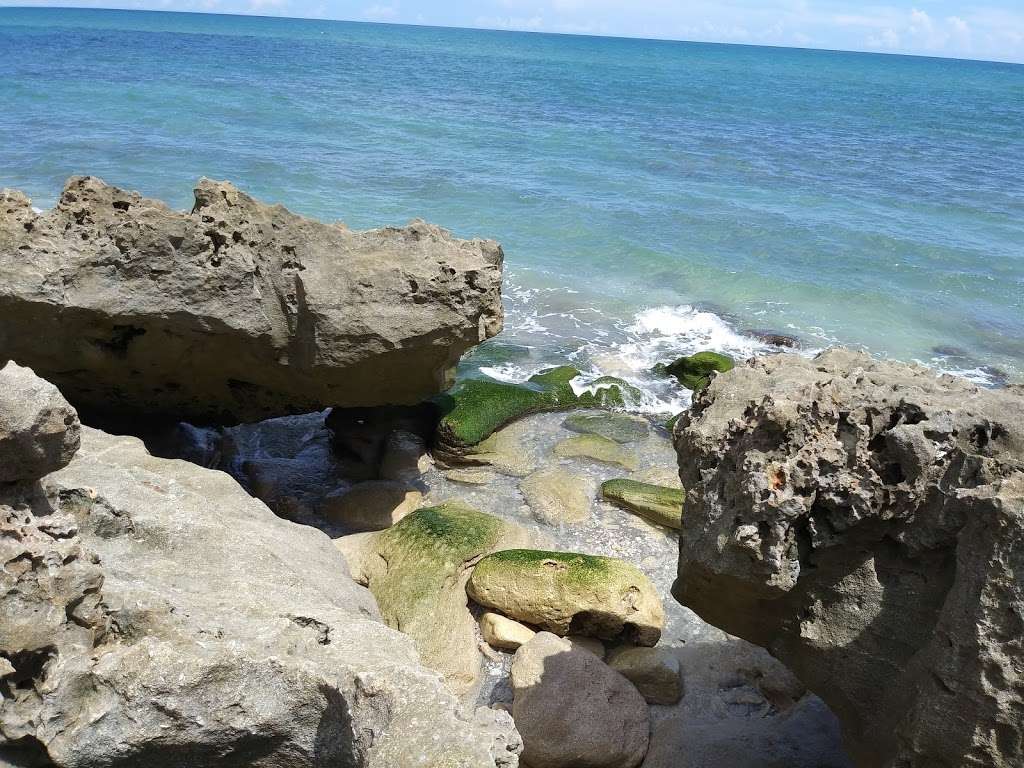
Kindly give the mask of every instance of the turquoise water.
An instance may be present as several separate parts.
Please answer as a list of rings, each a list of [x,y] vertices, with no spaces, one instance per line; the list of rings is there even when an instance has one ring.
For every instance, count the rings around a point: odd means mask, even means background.
[[[761,327],[793,333],[810,349],[839,342],[964,373],[984,381],[1024,379],[1024,66],[865,54],[262,18],[87,10],[0,9],[0,184],[28,191],[40,208],[52,205],[66,176],[84,172],[188,208],[193,182],[202,175],[230,179],[259,198],[283,202],[298,212],[364,227],[424,217],[465,236],[494,236],[507,250],[509,319],[504,341],[478,353],[470,365],[514,379],[545,362],[571,358],[590,371],[619,373],[649,384],[652,396],[669,397],[645,372],[651,361],[675,353],[716,345],[741,354],[759,349],[741,330]]]

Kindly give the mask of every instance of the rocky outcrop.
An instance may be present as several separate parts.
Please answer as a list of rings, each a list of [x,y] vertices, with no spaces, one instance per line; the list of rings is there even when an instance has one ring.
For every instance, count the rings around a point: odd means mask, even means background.
[[[516,766],[520,743],[507,715],[489,710],[464,713],[436,675],[420,666],[411,640],[381,623],[371,594],[351,581],[343,560],[324,533],[277,518],[224,473],[150,456],[139,441],[82,428],[82,448],[68,466],[35,482],[6,486],[0,506],[0,765],[191,767],[205,765],[281,768],[288,766]]]
[[[497,242],[458,240],[442,229],[417,220],[404,227],[359,232],[297,216],[281,206],[261,204],[227,182],[199,181],[191,213],[175,212],[162,203],[112,187],[93,177],[72,177],[53,210],[37,215],[24,194],[0,191],[0,359],[14,358],[53,382],[86,418],[121,422],[138,418],[234,423],[343,405],[413,404],[435,395],[451,385],[455,364],[464,351],[501,330],[500,282],[503,256]]]
[[[0,483],[35,480],[68,464],[78,449],[80,440],[80,423],[76,412],[53,385],[35,375],[30,369],[8,362],[0,371]]]
[[[1024,397],[1019,390],[986,391],[964,381],[842,350],[832,350],[810,360],[789,354],[757,359],[715,378],[678,423],[675,438],[688,503],[681,534],[677,597],[707,620],[736,635],[767,647],[828,703],[841,720],[848,749],[859,766],[905,768],[1007,768],[1024,764],[1024,633],[1022,625],[1024,550]]]

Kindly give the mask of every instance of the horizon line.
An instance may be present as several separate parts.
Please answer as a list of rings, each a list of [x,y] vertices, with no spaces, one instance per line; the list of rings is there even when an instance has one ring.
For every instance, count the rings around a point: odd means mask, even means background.
[[[618,40],[632,40],[671,44],[714,45],[769,49],[885,56],[1019,66],[1024,66],[1024,57],[1019,61],[1003,59],[979,59],[948,55],[871,50],[800,46],[763,43],[754,43],[647,37],[625,34],[619,35],[471,26],[445,25],[359,19],[280,15],[225,11],[216,12],[210,11],[83,6],[47,5],[27,5],[7,4],[0,0],[0,9],[71,11],[113,11],[131,13],[172,14],[263,19],[279,19],[297,21],[326,22],[394,27],[409,27],[426,29],[480,31],[500,33],[521,34]]]

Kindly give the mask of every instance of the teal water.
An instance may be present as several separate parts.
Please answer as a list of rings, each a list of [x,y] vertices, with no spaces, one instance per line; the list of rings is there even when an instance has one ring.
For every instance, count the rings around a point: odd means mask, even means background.
[[[653,360],[712,345],[742,354],[759,348],[742,330],[764,328],[793,333],[811,348],[839,342],[969,375],[984,382],[1024,379],[1024,65],[784,49],[210,15],[80,10],[0,9],[0,185],[22,188],[43,208],[53,204],[67,175],[88,173],[188,208],[194,180],[203,175],[230,179],[257,197],[283,202],[296,211],[362,228],[424,217],[465,236],[494,236],[507,250],[509,319],[503,341],[481,351],[469,365],[514,379],[543,363],[571,358],[589,371],[626,374],[666,396],[644,373]]]

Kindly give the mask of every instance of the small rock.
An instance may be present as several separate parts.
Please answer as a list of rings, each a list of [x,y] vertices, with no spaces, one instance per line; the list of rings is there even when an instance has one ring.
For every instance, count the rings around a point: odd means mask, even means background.
[[[469,485],[486,485],[496,480],[497,474],[489,470],[481,469],[452,469],[444,473],[445,478],[452,482]]]
[[[621,559],[583,554],[522,549],[512,549],[496,552],[481,559],[473,569],[467,589],[476,602],[513,618],[561,635],[573,633],[613,640],[622,639],[641,645],[656,645],[664,623],[663,607],[655,587],[647,577],[632,565]]]
[[[587,434],[595,434],[612,440],[619,443],[628,443],[637,441],[649,434],[649,424],[646,419],[628,414],[610,412],[606,413],[584,413],[572,414],[563,421],[562,426],[571,431]]]
[[[536,463],[525,443],[530,434],[530,427],[522,422],[516,422],[494,433],[475,447],[473,453],[467,455],[462,459],[467,463],[489,466],[499,473],[516,477],[525,477],[536,469]]]
[[[558,466],[539,470],[531,474],[520,483],[520,489],[529,505],[535,518],[539,521],[551,525],[582,522],[590,517],[592,504],[595,493],[595,482],[588,478]]]
[[[415,481],[428,471],[432,463],[426,447],[425,441],[420,435],[404,430],[394,430],[386,439],[379,472],[382,480]]]
[[[511,680],[514,692],[513,718],[524,743],[523,762],[534,768],[633,768],[639,764],[647,750],[649,735],[649,711],[642,697],[628,680],[607,666],[595,655],[549,633],[541,632],[517,651],[511,669]]]
[[[678,470],[676,466],[654,465],[638,471],[632,475],[632,479],[642,482],[673,488],[681,488],[682,486],[679,476]]]
[[[684,356],[667,365],[658,365],[655,370],[674,376],[682,386],[696,392],[706,388],[714,375],[731,370],[734,366],[734,360],[727,355],[709,351],[703,351],[690,356]]]
[[[342,525],[351,532],[376,531],[391,527],[419,507],[423,497],[422,493],[401,483],[388,481],[370,481],[357,484],[347,491],[326,497],[321,508],[322,513],[329,521]]]
[[[520,623],[499,614],[491,612],[485,612],[480,618],[479,622],[482,635],[487,644],[496,649],[514,651],[534,637],[536,633],[531,629]]]
[[[603,660],[606,654],[606,649],[603,643],[599,639],[582,635],[568,635],[565,639],[569,641],[573,646],[589,651]]]
[[[678,657],[667,648],[649,648],[639,647],[626,649],[617,653],[611,658],[609,665],[632,682],[648,703],[662,705],[676,704],[682,697],[681,665]]]
[[[64,398],[54,385],[37,376],[30,368],[22,367],[11,361],[0,370],[0,483],[36,480],[69,464],[80,445],[80,425],[77,412]]]
[[[760,329],[746,329],[743,333],[762,342],[763,343],[782,348],[797,349],[801,346],[799,341],[795,336],[770,330]]]
[[[681,489],[673,488],[638,482],[630,479],[620,478],[606,481],[601,486],[602,497],[611,503],[643,517],[653,523],[677,530],[681,528],[682,508],[686,493]]]
[[[620,465],[629,470],[637,469],[638,460],[635,452],[624,448],[613,440],[593,434],[587,434],[565,439],[555,445],[554,451],[555,455],[562,458],[585,458],[604,463]]]

